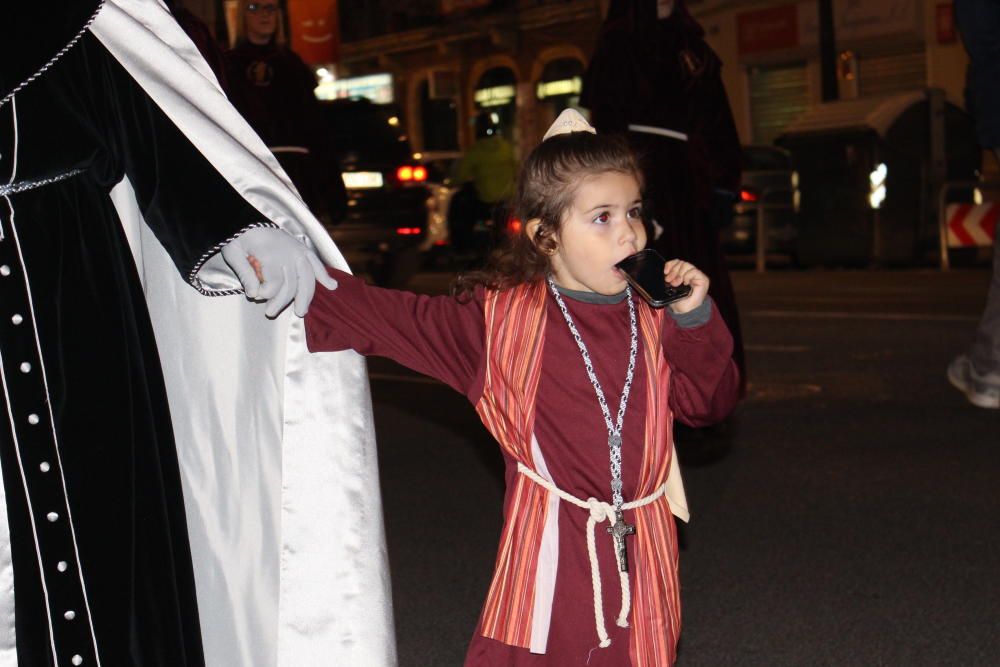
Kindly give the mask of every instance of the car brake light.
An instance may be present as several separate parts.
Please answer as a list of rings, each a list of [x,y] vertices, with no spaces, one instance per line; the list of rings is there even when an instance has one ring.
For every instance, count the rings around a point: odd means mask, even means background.
[[[427,171],[425,167],[421,166],[414,167],[412,172],[413,180],[418,182],[422,182],[426,180],[427,176]]]
[[[759,196],[757,192],[749,189],[741,189],[740,194],[740,201],[751,203],[759,201]]]
[[[422,232],[420,227],[401,227],[396,229],[396,233],[399,235],[418,235]]]
[[[414,172],[413,167],[406,165],[398,168],[396,173],[398,180],[404,182],[408,182],[414,179]]]

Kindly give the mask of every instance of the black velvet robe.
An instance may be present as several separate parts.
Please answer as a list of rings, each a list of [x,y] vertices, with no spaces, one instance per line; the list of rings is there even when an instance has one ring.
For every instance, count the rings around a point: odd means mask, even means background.
[[[265,218],[233,190],[89,31],[37,79],[22,83],[83,27],[97,3],[68,3],[63,16],[35,25],[22,16],[0,29],[5,59],[0,65],[0,183],[32,181],[81,170],[76,176],[0,198],[0,341],[6,419],[0,420],[0,456],[14,569],[18,667],[84,664],[116,667],[204,665],[191,560],[178,467],[160,362],[136,267],[108,191],[125,175],[132,183],[145,218],[185,278],[230,237]]]
[[[658,21],[655,0],[613,0],[585,76],[580,103],[591,111],[591,122],[600,133],[624,133],[642,162],[648,211],[665,230],[659,239],[651,243],[667,258],[679,257],[694,264],[711,278],[711,294],[734,338],[734,356],[745,382],[743,346],[735,295],[720,243],[715,206],[729,206],[712,193],[717,189],[736,193],[740,184],[741,146],[720,74],[721,61],[704,40],[704,32],[680,0],[669,18]],[[658,127],[688,134],[687,141],[627,130],[630,124]]]

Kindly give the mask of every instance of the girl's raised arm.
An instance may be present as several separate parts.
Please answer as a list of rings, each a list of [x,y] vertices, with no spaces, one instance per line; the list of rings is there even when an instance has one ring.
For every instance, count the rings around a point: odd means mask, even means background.
[[[413,370],[442,381],[475,401],[477,389],[481,382],[484,330],[484,317],[481,303],[477,298],[464,303],[447,296],[429,296],[374,287],[351,275],[333,269],[329,272],[340,284],[333,292],[319,284],[305,321],[308,348],[313,352],[352,349],[361,354],[387,357]]]

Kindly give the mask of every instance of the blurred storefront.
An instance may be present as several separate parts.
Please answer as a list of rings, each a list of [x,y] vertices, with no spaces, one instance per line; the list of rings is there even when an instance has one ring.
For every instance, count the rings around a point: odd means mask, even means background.
[[[560,109],[578,104],[579,83],[610,0],[286,0],[289,33],[306,61],[316,67],[324,96],[360,94],[395,104],[416,150],[462,150],[474,140],[474,117],[485,108],[499,115],[505,134],[520,148],[533,146]],[[724,62],[723,76],[743,143],[771,143],[788,125],[821,102],[817,0],[688,0],[689,7],[705,28],[708,41]],[[963,90],[967,59],[954,27],[951,0],[833,0],[840,99],[862,99],[934,87],[945,89],[948,101],[964,107]],[[237,0],[179,0],[222,33]]]
[[[723,75],[743,142],[770,144],[786,127],[821,102],[821,80],[819,54],[818,2],[814,0],[744,0],[691,0],[689,4],[706,29],[708,41],[725,63]],[[951,0],[873,0],[866,2],[833,0],[839,96],[842,100],[873,98],[935,87],[945,90],[948,101],[964,107],[963,90],[967,60],[954,28]]]
[[[484,111],[495,117],[504,135],[520,150],[535,144],[559,110],[578,103],[580,81],[600,25],[604,2],[595,0],[415,0],[391,3],[377,0],[340,0],[342,41],[337,77],[353,77],[385,72],[393,76],[395,97],[414,148],[419,151],[462,150],[473,143],[475,117]]]

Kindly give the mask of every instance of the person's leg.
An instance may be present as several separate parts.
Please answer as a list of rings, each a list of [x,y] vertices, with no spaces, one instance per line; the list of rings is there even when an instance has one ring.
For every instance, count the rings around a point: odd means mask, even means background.
[[[992,281],[987,297],[987,302],[974,341],[967,354],[960,355],[952,361],[947,370],[947,376],[952,385],[964,393],[970,402],[982,408],[1000,409],[1000,223],[998,223],[995,237]]]
[[[993,150],[1000,160],[1000,2],[979,0],[955,0],[955,20],[970,59],[966,85],[967,107],[975,118],[978,138],[982,146]],[[993,274],[986,305],[972,345],[967,354],[960,355],[948,366],[947,375],[951,383],[965,394],[969,401],[980,407],[1000,409],[1000,232],[994,243]]]
[[[990,288],[988,293],[986,306],[979,325],[974,342],[968,353],[973,369],[978,376],[984,376],[987,381],[991,379],[1000,387],[1000,223],[998,223],[994,241],[993,274]]]

